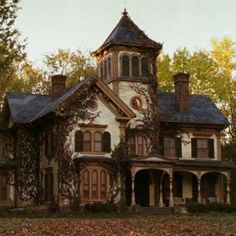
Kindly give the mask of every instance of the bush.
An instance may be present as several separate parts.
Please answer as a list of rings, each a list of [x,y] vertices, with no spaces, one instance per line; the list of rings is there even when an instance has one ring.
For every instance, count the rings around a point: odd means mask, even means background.
[[[54,213],[58,211],[59,210],[59,206],[57,202],[53,199],[49,204],[47,210],[48,213]]]
[[[232,204],[231,205],[227,204],[220,203],[216,203],[202,204],[195,203],[187,205],[187,209],[189,213],[199,213],[214,212],[227,213],[231,213],[236,212],[236,205]]]
[[[70,208],[71,212],[76,214],[79,213],[80,209],[80,198],[76,198],[72,200],[71,200],[70,204]]]
[[[106,203],[94,203],[92,204],[86,204],[84,207],[85,212],[92,213],[111,212],[116,212],[117,210],[117,206],[116,204]]]

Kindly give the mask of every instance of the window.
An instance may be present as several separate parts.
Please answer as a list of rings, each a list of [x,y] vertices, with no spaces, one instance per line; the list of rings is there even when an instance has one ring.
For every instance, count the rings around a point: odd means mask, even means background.
[[[53,139],[53,132],[48,132],[47,134],[46,132],[45,141],[45,155],[50,157],[51,156],[53,155],[53,150],[54,146]]]
[[[164,156],[167,157],[175,157],[176,155],[175,139],[176,138],[164,138]]]
[[[98,199],[98,172],[97,170],[93,170],[92,173],[92,199]]]
[[[181,138],[171,137],[165,137],[160,139],[160,143],[162,154],[163,155],[166,157],[181,157],[182,155],[182,145]]]
[[[92,130],[83,132],[79,130],[75,132],[75,152],[103,152],[110,153],[111,151],[111,136],[109,132],[105,132],[103,133],[99,131],[94,130],[90,129]]]
[[[103,63],[103,61],[100,65],[100,72],[102,80],[104,77],[104,70],[103,65],[104,67]]]
[[[214,141],[213,139],[199,138],[193,138],[192,141],[192,157],[195,158],[214,158]]]
[[[144,144],[145,142],[144,137],[140,136],[138,136],[137,139],[137,155],[140,156],[144,155]]]
[[[136,96],[132,98],[131,99],[130,103],[132,108],[136,110],[138,110],[142,108],[143,104],[143,102],[141,98]]]
[[[86,169],[83,173],[83,198],[85,199],[89,199],[89,188],[90,190],[89,181],[90,183],[89,175],[89,171],[87,170]]]
[[[83,151],[87,152],[91,152],[92,150],[92,140],[91,133],[89,131],[85,131],[87,132],[84,132],[83,137]]]
[[[104,63],[104,78],[106,81],[107,77],[107,60],[105,60]]]
[[[112,77],[111,76],[111,58],[109,56],[108,61],[108,78]]]
[[[135,137],[131,137],[129,143],[130,150],[130,154],[134,154],[133,155],[136,153],[135,148]]]
[[[6,201],[8,200],[7,195],[7,178],[4,176],[0,176],[0,201]]]
[[[100,174],[100,198],[104,200],[106,200],[107,194],[106,195],[107,189],[107,182],[106,177],[107,179],[106,173],[105,171],[101,171]]]
[[[132,58],[132,76],[135,77],[139,77],[139,58],[135,56]]]
[[[149,76],[150,75],[149,70],[149,63],[147,58],[142,58],[142,76]]]
[[[99,132],[95,132],[94,135],[94,151],[97,152],[102,152],[102,134]]]
[[[147,146],[146,142],[145,137],[141,136],[132,136],[134,137],[130,137],[129,142],[129,148],[130,154],[141,156],[147,155]]]
[[[130,68],[129,63],[129,57],[126,55],[125,54],[122,58],[122,75],[125,76],[129,76],[129,66]]]

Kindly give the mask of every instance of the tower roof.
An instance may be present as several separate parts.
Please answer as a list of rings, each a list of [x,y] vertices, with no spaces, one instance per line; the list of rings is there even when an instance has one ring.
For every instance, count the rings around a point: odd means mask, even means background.
[[[105,41],[95,52],[95,54],[99,52],[105,48],[110,45],[124,45],[142,47],[155,49],[159,50],[162,48],[162,44],[158,43],[151,39],[133,22],[129,16],[127,11],[125,9],[120,20],[116,26],[110,34]]]

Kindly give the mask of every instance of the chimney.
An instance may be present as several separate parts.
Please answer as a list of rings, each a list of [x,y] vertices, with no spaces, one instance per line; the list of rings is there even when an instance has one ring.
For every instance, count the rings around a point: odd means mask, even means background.
[[[190,104],[189,99],[189,79],[190,75],[188,73],[184,73],[180,72],[173,76],[175,88],[175,101],[177,109],[182,113],[187,112],[189,108]]]
[[[51,97],[54,99],[56,99],[61,96],[64,92],[66,88],[66,76],[62,75],[55,75],[51,77]]]

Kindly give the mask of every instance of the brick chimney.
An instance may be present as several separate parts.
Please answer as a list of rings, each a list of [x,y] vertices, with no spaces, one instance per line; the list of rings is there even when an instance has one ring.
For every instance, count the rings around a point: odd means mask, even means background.
[[[62,75],[55,75],[51,77],[51,97],[55,99],[56,99],[61,96],[64,92],[66,88],[66,76]]]
[[[175,101],[177,109],[182,113],[187,112],[189,108],[190,104],[189,99],[189,79],[190,75],[188,73],[184,73],[180,72],[173,76],[175,88]]]

